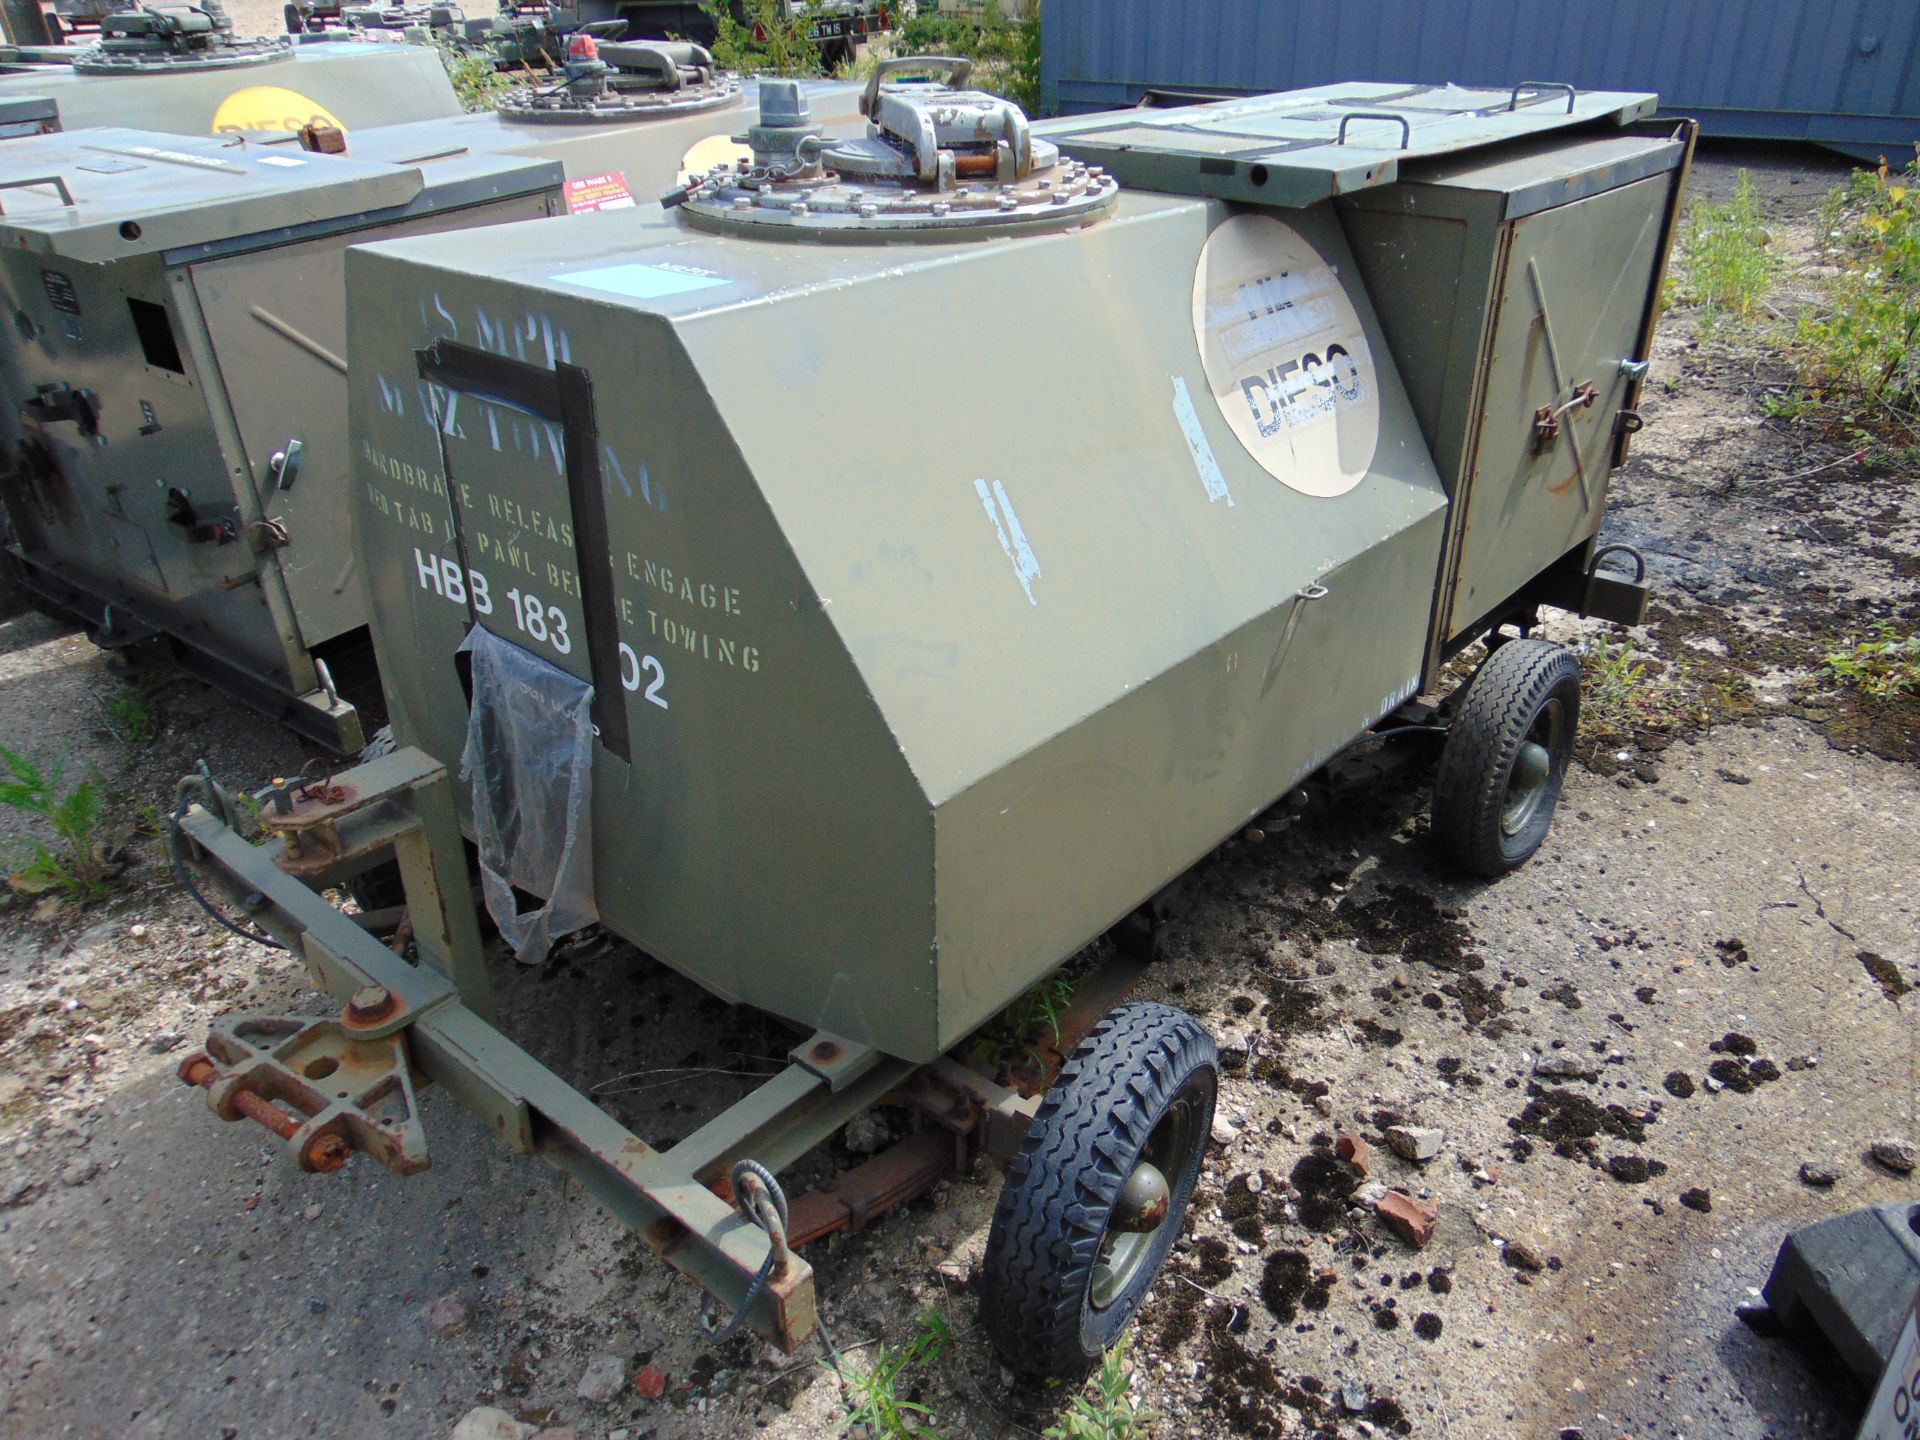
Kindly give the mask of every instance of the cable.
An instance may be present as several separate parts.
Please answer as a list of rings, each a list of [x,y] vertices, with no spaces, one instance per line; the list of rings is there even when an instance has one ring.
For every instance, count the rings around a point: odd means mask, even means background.
[[[177,786],[175,807],[169,818],[168,845],[173,877],[208,916],[225,929],[242,938],[275,950],[286,950],[286,946],[268,936],[248,929],[232,921],[213,906],[199,889],[187,868],[181,824],[186,814],[194,786],[202,785],[211,808],[228,811],[202,766],[202,777],[183,777]]]
[[[717,1346],[726,1342],[738,1331],[760,1296],[776,1265],[787,1252],[788,1205],[782,1189],[773,1175],[766,1167],[750,1159],[743,1159],[735,1163],[731,1173],[733,1189],[748,1217],[768,1232],[770,1242],[767,1256],[726,1325],[717,1331],[709,1325],[703,1312],[696,1320],[699,1333],[708,1344]],[[750,1178],[756,1185],[742,1185]]]

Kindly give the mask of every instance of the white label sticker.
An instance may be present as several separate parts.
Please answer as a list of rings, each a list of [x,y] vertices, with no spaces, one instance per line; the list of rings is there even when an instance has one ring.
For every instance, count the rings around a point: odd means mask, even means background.
[[[286,168],[295,168],[303,166],[306,162],[299,158],[281,155],[265,155],[257,157],[260,164]]]
[[[1202,250],[1193,285],[1193,323],[1204,370],[1217,406],[1248,453],[1268,474],[1303,493],[1330,498],[1348,491],[1367,475],[1378,441],[1380,417],[1376,367],[1357,313],[1333,267],[1295,230],[1269,215],[1231,216],[1212,231]]]
[[[1040,566],[1015,512],[1011,500],[1001,482],[978,479],[974,482],[977,495],[994,527],[1001,547],[1013,565],[1016,577],[1030,603],[1037,605],[1033,584],[1041,575]]]
[[[1224,499],[1230,508],[1234,505],[1233,498],[1195,409],[1184,377],[1174,376],[1173,380],[1174,396],[1173,409],[1197,470],[1211,502]]]

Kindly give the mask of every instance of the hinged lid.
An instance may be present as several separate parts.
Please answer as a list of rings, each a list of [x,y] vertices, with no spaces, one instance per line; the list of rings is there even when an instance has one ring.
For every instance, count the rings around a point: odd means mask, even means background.
[[[1054,145],[1036,138],[1024,112],[1009,100],[963,88],[971,62],[944,57],[914,57],[880,62],[860,103],[871,125],[865,138],[827,138],[812,121],[807,98],[797,81],[762,80],[758,120],[739,141],[750,146],[753,157],[697,176],[663,203],[685,205],[688,217],[706,226],[759,236],[845,240],[941,238],[1018,233],[1065,228],[1095,219],[1111,207],[1119,188],[1099,167],[1063,159]],[[881,83],[889,74],[930,69],[945,72],[949,83]]]
[[[1509,91],[1451,86],[1347,82],[1323,87],[1178,109],[1076,117],[1043,123],[1038,129],[1067,155],[1105,166],[1129,186],[1288,207],[1301,207],[1340,194],[1393,182],[1406,161],[1493,145],[1572,126],[1601,123],[1623,124],[1653,113],[1658,98],[1650,94],[1580,91],[1569,85],[1527,81]]]
[[[25,138],[0,146],[0,244],[92,263],[262,235],[428,204],[454,204],[558,183],[558,165],[552,161],[469,154],[393,156],[390,160],[305,152],[290,144],[258,144],[227,137],[194,137],[118,129],[96,129]],[[423,175],[420,164],[446,167],[446,174]]]

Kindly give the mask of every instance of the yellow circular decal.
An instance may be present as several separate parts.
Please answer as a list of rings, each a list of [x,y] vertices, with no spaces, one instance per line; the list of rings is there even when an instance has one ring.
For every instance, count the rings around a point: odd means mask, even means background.
[[[1202,249],[1192,288],[1193,323],[1207,381],[1223,416],[1251,457],[1274,478],[1308,495],[1331,497],[1347,492],[1368,473],[1378,440],[1380,416],[1377,374],[1369,343],[1355,309],[1334,269],[1297,231],[1271,216],[1244,214],[1227,219],[1212,231]]]
[[[740,160],[750,160],[752,153],[749,147],[732,139],[728,134],[716,134],[698,141],[686,152],[679,166],[677,183],[684,185],[693,177],[703,175],[722,165],[731,166]]]
[[[293,90],[276,86],[254,86],[233,93],[220,104],[213,121],[213,134],[245,130],[272,131],[296,131],[313,123],[345,131],[346,127],[324,107]]]

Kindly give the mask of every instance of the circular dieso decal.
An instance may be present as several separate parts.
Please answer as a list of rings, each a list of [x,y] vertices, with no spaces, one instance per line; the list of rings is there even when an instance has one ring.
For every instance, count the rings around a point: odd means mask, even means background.
[[[720,165],[732,166],[740,159],[751,159],[752,151],[747,145],[735,141],[725,133],[707,137],[697,142],[685,153],[678,170],[678,183],[684,185],[693,177],[706,174]]]
[[[1271,216],[1247,214],[1230,217],[1212,231],[1202,249],[1193,285],[1193,322],[1207,380],[1223,416],[1249,454],[1268,474],[1305,494],[1339,496],[1360,482],[1370,468],[1379,434],[1379,395],[1373,355],[1356,311],[1334,270],[1298,232]]]
[[[345,131],[346,127],[324,107],[297,92],[279,86],[254,86],[233,93],[221,103],[214,118],[212,129],[216,134],[241,130],[296,131],[310,124],[317,124]]]

